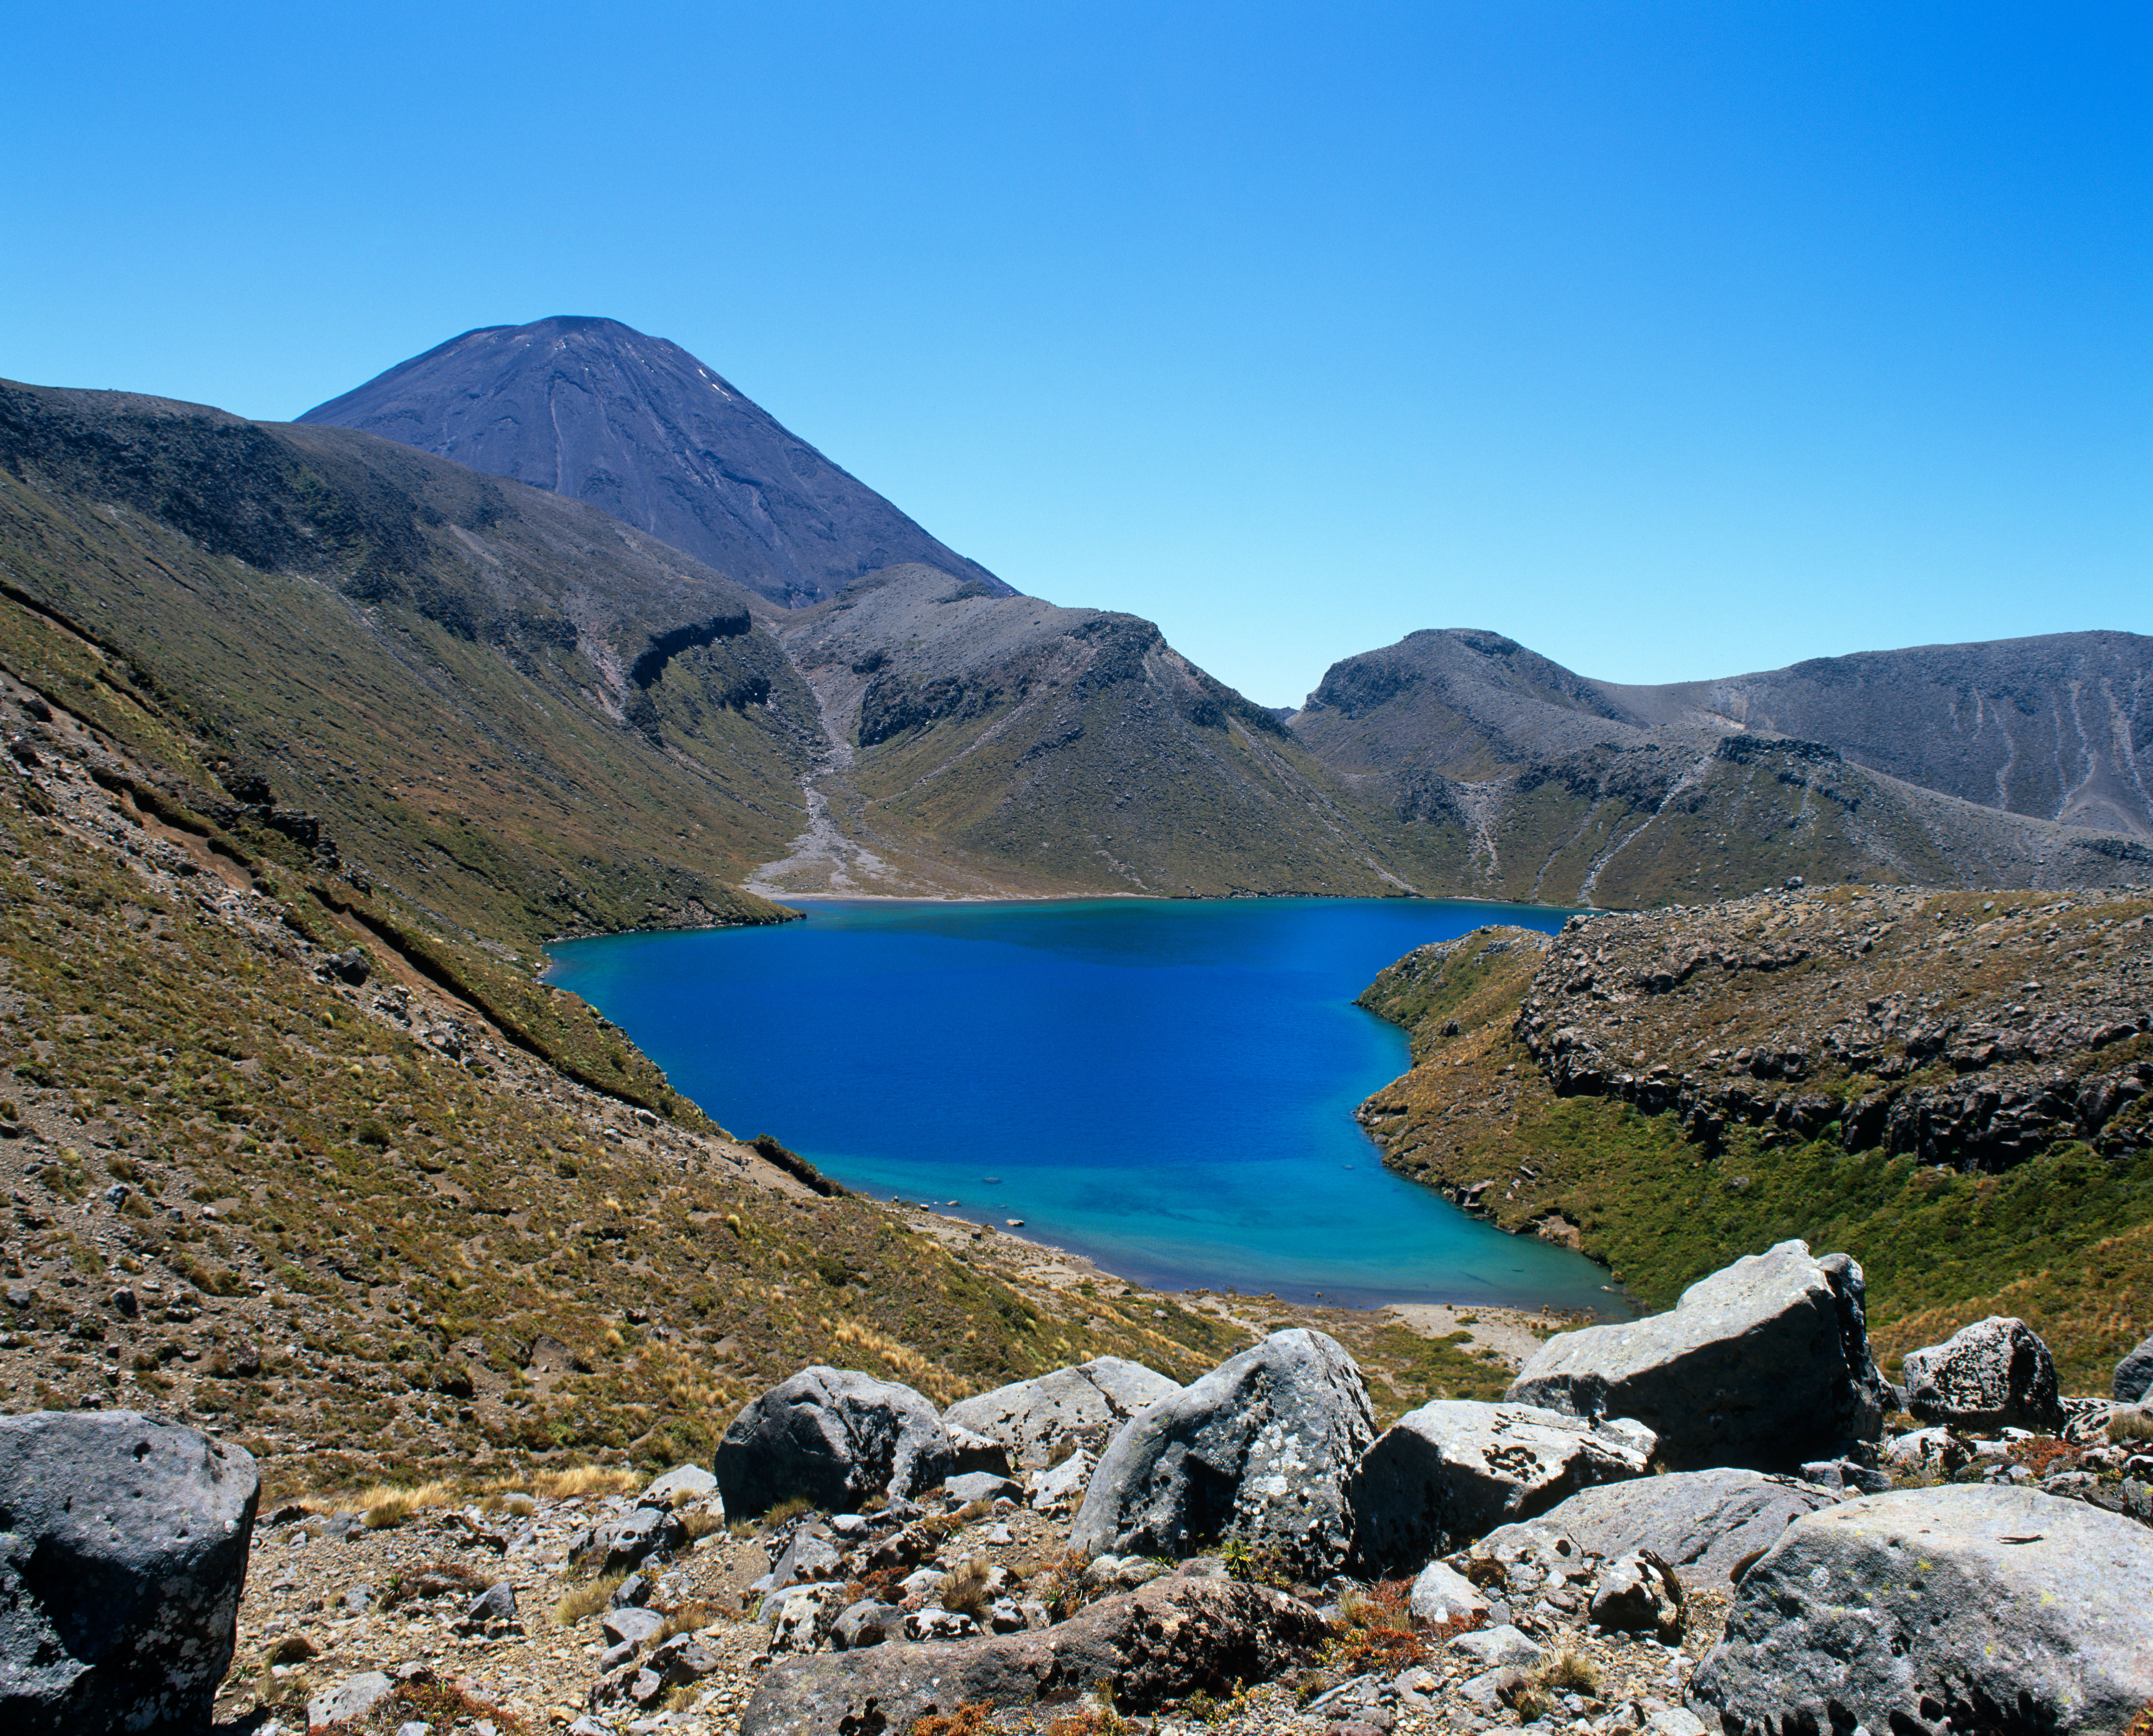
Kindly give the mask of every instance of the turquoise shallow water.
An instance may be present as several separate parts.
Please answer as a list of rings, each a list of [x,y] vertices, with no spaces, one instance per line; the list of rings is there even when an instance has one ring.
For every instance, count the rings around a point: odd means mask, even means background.
[[[985,1222],[1023,1218],[1026,1234],[1087,1255],[1110,1270],[1163,1287],[1203,1285],[1356,1303],[1416,1300],[1555,1305],[1625,1314],[1601,1268],[1569,1252],[1499,1233],[1384,1170],[1351,1109],[1409,1063],[1404,1034],[1351,1004],[1378,970],[1413,947],[1500,920],[1552,929],[1563,915],[1546,909],[1410,900],[1110,900],[1017,904],[812,903],[808,920],[777,928],[609,937],[558,945],[551,980],[594,1002],[666,1069],[674,1086],[741,1134],[770,1132],[856,1189],[924,1201]]]

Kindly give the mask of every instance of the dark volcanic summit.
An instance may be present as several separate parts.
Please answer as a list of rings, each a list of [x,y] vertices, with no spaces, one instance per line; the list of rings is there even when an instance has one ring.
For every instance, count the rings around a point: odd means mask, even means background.
[[[956,554],[880,496],[826,458],[679,346],[608,318],[559,316],[524,325],[478,328],[391,369],[354,390],[307,411],[299,420],[363,430],[486,471],[580,499],[683,551],[775,601],[795,608],[826,599],[862,575],[901,563],[925,563],[1003,596],[1017,593],[978,564]]]

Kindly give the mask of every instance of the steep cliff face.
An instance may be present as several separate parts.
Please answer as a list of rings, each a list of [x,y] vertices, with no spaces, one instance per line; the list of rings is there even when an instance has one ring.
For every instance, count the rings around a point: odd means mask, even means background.
[[[760,594],[790,608],[823,600],[868,572],[918,561],[1005,595],[1010,588],[936,539],[875,491],[829,461],[679,346],[603,318],[557,317],[523,325],[482,328],[461,335],[303,415],[301,422],[352,427],[588,503],[681,550]]]

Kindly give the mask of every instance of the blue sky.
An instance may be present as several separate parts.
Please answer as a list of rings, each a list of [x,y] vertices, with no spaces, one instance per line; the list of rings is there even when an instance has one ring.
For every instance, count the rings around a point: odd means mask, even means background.
[[[886,4],[17,8],[0,71],[0,374],[50,384],[125,387],[287,418],[466,328],[568,313],[606,314],[680,343],[943,537],[1028,592],[1153,617],[1191,657],[1265,703],[1295,703],[1331,660],[1426,626],[1489,626],[1594,676],[1640,682],[1721,675],[1865,648],[2103,627],[2153,634],[2153,15],[2140,6],[1759,4]]]

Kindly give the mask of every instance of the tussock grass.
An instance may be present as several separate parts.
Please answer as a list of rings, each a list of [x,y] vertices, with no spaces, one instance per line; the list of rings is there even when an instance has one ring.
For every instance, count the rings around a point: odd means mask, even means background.
[[[426,1508],[450,1505],[456,1498],[447,1484],[435,1479],[410,1488],[382,1484],[362,1492],[358,1503],[365,1527],[370,1530],[392,1529],[403,1524],[414,1513]]]
[[[2153,1441],[2153,1413],[2142,1408],[2121,1410],[2111,1413],[2107,1424],[2107,1438],[2111,1443]]]
[[[640,1486],[643,1479],[629,1469],[588,1464],[560,1470],[542,1472],[531,1480],[533,1487],[542,1497],[556,1500],[580,1496],[628,1494]]]
[[[608,1607],[613,1594],[629,1576],[626,1573],[618,1573],[598,1578],[567,1593],[554,1604],[550,1615],[556,1626],[567,1628]]]

